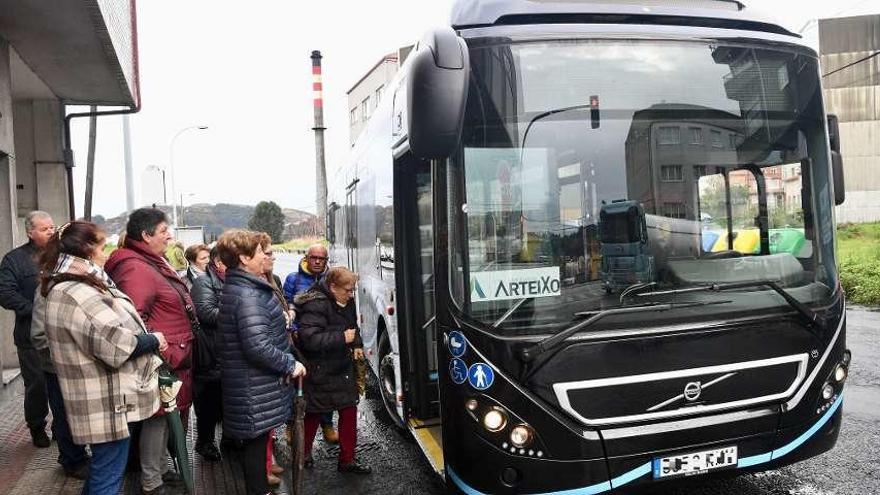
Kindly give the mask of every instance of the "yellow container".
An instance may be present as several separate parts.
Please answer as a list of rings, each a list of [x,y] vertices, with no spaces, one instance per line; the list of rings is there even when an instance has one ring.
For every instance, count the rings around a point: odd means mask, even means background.
[[[733,245],[733,250],[746,254],[757,254],[760,250],[760,234],[758,229],[749,229],[745,230],[735,231],[735,235]],[[711,252],[718,252],[728,250],[728,237],[726,233],[722,233],[713,246]]]

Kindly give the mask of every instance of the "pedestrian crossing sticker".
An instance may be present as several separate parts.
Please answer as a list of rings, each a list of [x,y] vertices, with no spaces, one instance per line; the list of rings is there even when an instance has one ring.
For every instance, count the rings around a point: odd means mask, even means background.
[[[453,358],[450,362],[449,370],[451,379],[455,384],[460,385],[467,381],[468,377],[468,368],[464,361],[457,358]]]
[[[464,337],[461,332],[457,331],[452,331],[449,335],[448,342],[448,346],[450,353],[453,357],[458,358],[462,356],[465,352],[467,348],[467,343]]]
[[[477,362],[471,365],[468,371],[468,379],[471,386],[478,390],[486,390],[494,383],[494,372],[490,366],[484,363]]]

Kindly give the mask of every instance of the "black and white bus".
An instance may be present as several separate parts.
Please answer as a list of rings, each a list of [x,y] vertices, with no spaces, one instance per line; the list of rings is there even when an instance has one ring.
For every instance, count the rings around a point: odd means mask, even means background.
[[[818,56],[798,36],[733,1],[460,0],[453,7],[449,27],[431,31],[414,48],[384,96],[331,190],[328,224],[333,262],[350,266],[361,275],[357,296],[365,346],[389,415],[410,430],[452,492],[603,494],[668,483],[692,475],[716,476],[777,468],[827,451],[836,443],[850,354],[845,347],[845,309],[836,266],[834,206],[845,199],[835,117],[824,114]],[[599,218],[616,204],[633,205],[612,220]]]

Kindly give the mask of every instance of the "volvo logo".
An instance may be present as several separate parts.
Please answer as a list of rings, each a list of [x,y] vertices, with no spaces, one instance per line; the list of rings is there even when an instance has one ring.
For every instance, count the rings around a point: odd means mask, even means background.
[[[700,398],[702,391],[719,383],[737,374],[737,372],[730,372],[725,374],[704,383],[700,381],[688,382],[681,393],[676,396],[663,401],[647,409],[647,412],[652,412],[660,409],[680,401],[683,399],[688,403],[692,403]],[[689,404],[683,404],[686,406]]]
[[[697,400],[700,396],[702,391],[702,387],[700,382],[688,382],[685,387],[683,394],[685,399],[688,401],[693,401]]]

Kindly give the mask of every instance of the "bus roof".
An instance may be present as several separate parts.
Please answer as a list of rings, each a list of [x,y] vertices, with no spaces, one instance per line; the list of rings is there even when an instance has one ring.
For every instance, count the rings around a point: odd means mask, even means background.
[[[713,27],[767,32],[796,37],[801,37],[780,25],[775,21],[747,8],[737,0],[514,0],[457,0],[452,9],[450,19],[453,29],[461,29],[501,25],[571,23],[602,24],[651,24]]]

